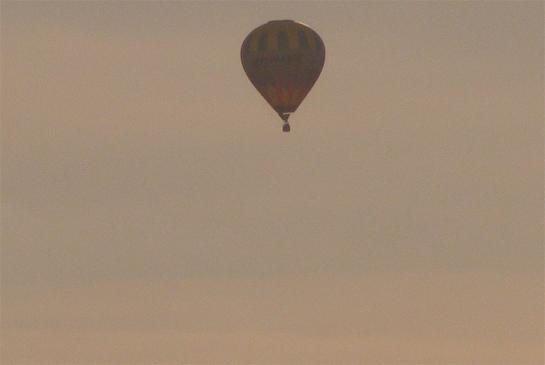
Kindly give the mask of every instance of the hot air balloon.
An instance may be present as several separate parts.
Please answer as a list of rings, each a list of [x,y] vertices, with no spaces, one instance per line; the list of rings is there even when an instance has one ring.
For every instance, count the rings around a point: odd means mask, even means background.
[[[320,75],[325,59],[325,50],[324,43],[316,32],[306,25],[292,20],[275,20],[262,25],[250,32],[243,42],[241,49],[241,61],[245,72],[252,83],[259,92],[284,121],[283,128],[284,133],[290,131],[288,120],[290,113],[295,112]]]

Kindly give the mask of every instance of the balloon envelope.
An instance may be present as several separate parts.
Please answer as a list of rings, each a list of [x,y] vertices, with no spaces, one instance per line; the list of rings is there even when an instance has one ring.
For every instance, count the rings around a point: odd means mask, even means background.
[[[290,20],[278,20],[269,22],[252,31],[244,40],[241,50],[241,59],[244,70],[252,83],[274,110],[287,122],[288,113],[295,112],[316,81],[320,74],[325,61],[325,50],[324,43],[316,32],[304,24]]]

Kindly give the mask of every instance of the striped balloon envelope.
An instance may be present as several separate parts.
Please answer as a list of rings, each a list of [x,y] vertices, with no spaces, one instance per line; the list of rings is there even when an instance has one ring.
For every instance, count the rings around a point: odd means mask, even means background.
[[[295,112],[318,78],[325,62],[325,49],[324,44],[319,35],[307,25],[290,20],[275,20],[262,25],[251,32],[244,40],[241,49],[241,61],[245,72],[254,86],[265,99],[284,121],[283,131],[287,132],[291,129],[288,122],[289,114]]]

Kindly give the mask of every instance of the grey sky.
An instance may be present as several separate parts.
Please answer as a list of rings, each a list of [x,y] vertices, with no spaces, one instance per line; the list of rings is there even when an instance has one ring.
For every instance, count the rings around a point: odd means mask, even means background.
[[[2,359],[9,363],[338,362],[390,363],[394,362],[539,363],[543,360],[543,10],[542,2],[273,2],[5,2],[1,2],[2,234]],[[289,18],[306,22],[320,34],[326,46],[326,62],[320,80],[292,118],[292,134],[282,134],[280,120],[247,80],[239,61],[240,44],[248,32],[268,20]]]

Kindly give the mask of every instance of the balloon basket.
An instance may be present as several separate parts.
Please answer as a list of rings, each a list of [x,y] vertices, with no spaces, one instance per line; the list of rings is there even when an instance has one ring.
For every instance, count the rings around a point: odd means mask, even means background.
[[[285,123],[282,128],[282,131],[285,132],[290,132],[290,125],[287,123]]]

